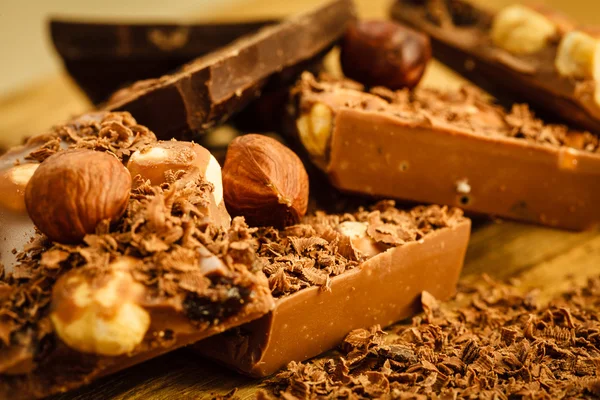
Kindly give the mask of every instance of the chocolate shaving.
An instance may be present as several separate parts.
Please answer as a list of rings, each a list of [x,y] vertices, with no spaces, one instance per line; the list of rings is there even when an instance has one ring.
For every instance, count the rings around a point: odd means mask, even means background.
[[[376,111],[394,116],[403,120],[408,124],[426,126],[433,125],[445,128],[465,130],[473,134],[496,137],[507,137],[524,140],[534,143],[552,146],[566,146],[587,152],[600,153],[600,141],[598,137],[586,131],[577,131],[560,124],[547,124],[536,117],[527,104],[515,104],[509,112],[496,104],[478,88],[471,86],[466,86],[456,91],[442,91],[430,88],[420,88],[411,91],[407,89],[394,92],[386,88],[376,87],[367,92],[359,87],[353,87],[344,80],[340,81],[325,79],[318,81],[307,71],[291,93],[302,97],[301,108],[311,105],[309,100],[313,95],[318,99],[335,102],[336,97],[344,99],[344,104],[336,104],[339,108],[344,107]],[[341,95],[332,96],[328,93]]]
[[[530,398],[597,398],[600,394],[600,323],[597,310],[600,303],[600,276],[589,280],[586,286],[575,288],[544,306],[535,305],[531,293],[522,294],[515,286],[498,283],[486,278],[483,283],[463,286],[452,304],[441,304],[429,294],[423,292],[422,301],[425,314],[413,318],[412,325],[398,325],[389,330],[397,335],[386,335],[377,328],[360,329],[350,332],[334,355],[302,363],[290,363],[288,367],[267,382],[268,390],[260,394],[261,398],[275,398],[270,396],[299,399],[328,398],[399,398],[403,399]]]
[[[56,152],[66,149],[87,149],[111,152],[121,160],[126,162],[131,153],[156,141],[155,135],[147,128],[138,124],[130,114],[125,112],[96,112],[82,115],[67,124],[55,127],[48,132],[35,136],[28,140],[25,146],[31,149],[30,153],[23,158],[41,162]]]
[[[229,392],[223,395],[215,395],[211,397],[211,400],[231,400],[238,399],[239,397],[237,394],[238,389],[236,387]]]
[[[262,270],[269,279],[269,285],[275,297],[285,296],[310,286],[318,286],[327,291],[332,278],[358,266],[364,259],[353,247],[348,237],[337,231],[340,224],[347,221],[359,221],[367,224],[367,234],[384,250],[393,246],[398,246],[421,239],[427,234],[441,228],[453,226],[463,220],[462,210],[436,206],[422,206],[406,211],[396,208],[394,201],[387,200],[378,202],[368,209],[362,208],[352,214],[332,215],[321,212],[305,217],[301,224],[288,227],[280,231],[273,228],[260,228],[254,234],[263,266]]]

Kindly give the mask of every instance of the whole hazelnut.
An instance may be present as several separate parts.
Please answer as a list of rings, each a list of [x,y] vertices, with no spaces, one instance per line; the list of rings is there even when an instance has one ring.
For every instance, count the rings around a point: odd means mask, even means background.
[[[394,90],[407,87],[411,88],[417,85],[422,77],[432,53],[429,38],[425,35],[399,24],[389,21],[373,20],[375,21],[360,21],[350,25],[345,34],[341,49],[341,63],[344,74],[348,77],[368,86],[384,86]]]
[[[120,218],[127,208],[132,182],[130,173],[117,158],[109,154],[90,150],[81,149],[60,152],[46,159],[35,171],[25,189],[25,204],[30,218],[42,233],[46,234],[50,240],[62,243],[79,243],[86,234],[94,233],[98,224],[105,220],[114,221]]]
[[[295,153],[285,146],[274,139],[265,136],[254,134],[248,134],[235,139],[229,146],[223,170],[223,186],[225,203],[229,212],[235,216],[244,216],[250,226],[270,226],[281,227],[297,223],[306,213],[308,201],[309,187],[308,175],[301,161]]]

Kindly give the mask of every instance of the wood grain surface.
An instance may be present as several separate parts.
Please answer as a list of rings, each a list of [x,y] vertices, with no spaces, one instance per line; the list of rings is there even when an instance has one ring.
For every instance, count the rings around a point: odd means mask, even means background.
[[[462,279],[480,279],[482,273],[501,279],[515,278],[524,289],[539,288],[542,298],[547,299],[566,289],[573,281],[581,283],[588,277],[600,273],[600,231],[574,233],[503,221],[478,220],[475,224]],[[77,391],[57,396],[54,399],[184,399],[209,398],[216,394],[224,394],[237,387],[239,398],[252,398],[262,381],[243,377],[201,358],[190,351],[182,349],[150,361],[94,383]],[[0,99],[0,147],[16,144],[25,136],[38,132],[90,108],[84,96],[65,74],[34,84],[13,96]],[[215,20],[249,19],[284,15],[300,11],[318,4],[320,0],[248,0],[238,7],[213,16]],[[600,24],[600,2],[585,0],[555,0],[545,2],[563,11],[583,24]],[[439,63],[431,63],[422,85],[444,88],[456,88],[465,82]],[[390,2],[385,0],[356,0],[360,15],[365,18],[385,17]],[[497,7],[509,4],[508,0],[478,0],[490,6]]]

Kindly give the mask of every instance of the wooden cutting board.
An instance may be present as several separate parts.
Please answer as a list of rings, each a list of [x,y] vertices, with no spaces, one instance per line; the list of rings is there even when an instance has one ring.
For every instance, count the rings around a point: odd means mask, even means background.
[[[484,220],[475,222],[462,279],[478,279],[483,272],[500,280],[517,277],[524,288],[540,288],[542,297],[547,299],[566,289],[573,281],[583,283],[590,276],[600,273],[600,231],[577,233],[561,231],[510,222]],[[190,351],[182,349],[150,361],[99,381],[77,391],[54,397],[58,399],[188,399],[209,398],[216,394],[224,394],[235,388],[239,388],[238,397],[251,399],[262,381],[243,377],[199,357]],[[25,136],[36,133],[90,108],[90,104],[65,73],[37,83],[9,97],[0,97],[0,146],[15,145]],[[320,0],[294,0],[284,1],[262,0],[247,0],[232,8],[212,15],[214,20],[231,20],[281,16],[300,11],[318,4]],[[600,2],[585,0],[551,0],[548,4],[561,10],[582,23],[600,25]],[[432,63],[422,84],[444,88],[455,88],[466,82],[438,63]],[[365,18],[381,18],[386,16],[390,2],[385,0],[355,0],[361,16]],[[510,0],[478,0],[483,4],[499,7],[510,4]],[[210,19],[208,15],[200,15],[203,20]]]

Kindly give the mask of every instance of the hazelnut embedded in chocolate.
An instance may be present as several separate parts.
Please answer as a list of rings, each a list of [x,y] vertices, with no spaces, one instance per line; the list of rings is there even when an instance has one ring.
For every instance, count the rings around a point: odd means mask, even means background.
[[[578,79],[588,79],[600,81],[600,44],[599,35],[583,31],[575,30],[569,32],[564,35],[559,44],[555,61],[555,66],[558,72],[563,76]]]
[[[229,212],[234,216],[243,215],[250,226],[270,226],[281,227],[299,222],[306,212],[308,202],[309,184],[307,172],[298,156],[288,148],[274,139],[262,135],[250,134],[235,139],[229,146],[223,172],[223,183],[225,203]]]
[[[29,181],[25,191],[25,204],[30,217],[36,226],[53,241],[64,243],[78,243],[87,234],[94,233],[98,224],[104,220],[117,221],[127,208],[131,187],[131,177],[129,172],[117,158],[107,153],[81,149],[61,152],[46,159],[37,169]]]
[[[529,7],[519,4],[515,4],[507,7],[496,14],[493,20],[490,35],[492,40],[495,45],[511,53],[519,55],[530,54],[536,53],[546,47],[551,39],[557,35],[558,29],[555,23],[539,12]]]
[[[296,120],[296,125],[300,141],[311,156],[320,157],[325,157],[329,143],[333,127],[333,113],[330,107],[324,103],[317,102],[311,106],[310,111],[302,115]]]
[[[113,356],[129,353],[141,342],[150,325],[150,314],[138,304],[144,295],[144,286],[133,279],[130,269],[136,261],[134,258],[123,257],[110,264],[108,270],[103,270],[99,273],[85,268],[74,269],[63,275],[54,286],[52,294],[52,311],[50,318],[58,337],[70,347],[82,352]]]
[[[230,225],[231,219],[225,208],[223,197],[223,188],[221,168],[214,156],[205,148],[195,143],[182,141],[163,141],[150,145],[132,154],[126,167],[134,178],[134,187],[146,182],[152,185],[160,185],[166,182],[172,183],[176,181],[186,181],[200,177],[213,185],[212,199],[204,212],[207,219],[219,226],[226,227]]]
[[[402,25],[390,21],[375,20],[371,21],[360,21],[349,26],[343,39],[341,55],[341,63],[344,74],[350,78],[369,86],[385,86],[391,89],[411,88],[417,85],[420,80],[431,57],[431,46],[429,38],[425,35]]]

